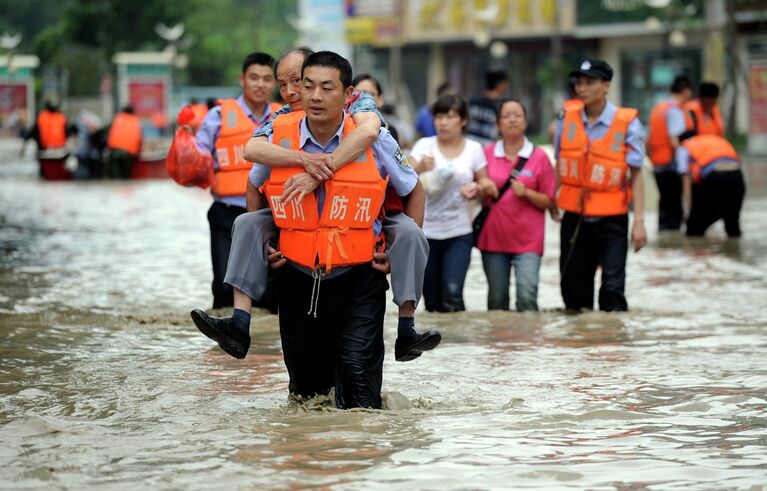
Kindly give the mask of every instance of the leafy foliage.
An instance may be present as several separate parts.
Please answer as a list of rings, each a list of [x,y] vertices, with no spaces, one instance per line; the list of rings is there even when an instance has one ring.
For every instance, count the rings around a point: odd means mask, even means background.
[[[75,94],[96,93],[101,75],[112,69],[111,58],[117,51],[157,51],[165,48],[166,42],[157,35],[154,27],[160,22],[169,27],[183,21],[186,34],[195,40],[185,52],[190,60],[185,75],[191,85],[223,85],[236,83],[243,57],[253,51],[265,51],[276,56],[295,41],[296,33],[286,18],[296,13],[296,0],[0,0],[0,31],[21,32],[24,36],[19,52],[35,51],[43,63],[66,69],[70,74],[70,93]]]

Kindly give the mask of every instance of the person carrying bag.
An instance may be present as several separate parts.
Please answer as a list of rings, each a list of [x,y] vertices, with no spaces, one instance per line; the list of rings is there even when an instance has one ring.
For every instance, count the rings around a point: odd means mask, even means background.
[[[472,223],[474,246],[477,247],[482,229],[492,208],[492,204],[489,206],[483,206],[481,210],[474,219]],[[528,158],[520,157],[517,164],[510,174],[504,185],[499,189],[498,196],[492,199],[493,204],[500,200],[506,191],[511,187],[511,183],[515,180],[528,160]]]

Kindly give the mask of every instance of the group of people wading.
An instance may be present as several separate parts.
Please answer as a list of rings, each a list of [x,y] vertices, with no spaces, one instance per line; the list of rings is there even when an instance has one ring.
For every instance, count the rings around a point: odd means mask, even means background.
[[[130,178],[134,164],[140,158],[142,143],[142,130],[140,118],[134,114],[132,106],[128,105],[115,114],[111,124],[104,126],[100,117],[90,111],[84,110],[71,123],[57,105],[49,101],[38,115],[33,125],[22,133],[23,142],[21,156],[25,154],[27,140],[34,140],[38,148],[37,156],[40,162],[40,175],[45,179],[54,180],[112,178]],[[76,166],[72,168],[65,167],[65,161],[71,155],[76,158]],[[74,139],[73,145],[68,141]]]
[[[240,77],[241,97],[222,101],[208,112],[191,140],[193,149],[213,172],[179,183],[211,188],[214,202],[209,211],[213,272],[214,309],[234,305],[232,317],[214,318],[198,308],[190,313],[196,326],[231,356],[244,359],[250,346],[250,317],[253,304],[277,312],[291,395],[305,398],[334,390],[337,408],[380,408],[384,352],[383,331],[388,274],[399,313],[395,360],[409,362],[441,343],[439,331],[418,332],[414,315],[422,294],[428,311],[455,312],[463,310],[463,285],[473,245],[480,249],[489,284],[488,309],[509,309],[510,270],[515,269],[518,310],[535,310],[546,211],[561,220],[560,285],[567,310],[594,309],[594,279],[598,266],[603,270],[598,305],[604,311],[626,311],[625,270],[629,239],[637,252],[646,242],[641,167],[644,156],[644,130],[634,109],[617,107],[606,101],[613,70],[602,60],[586,60],[571,73],[578,99],[568,101],[555,125],[555,169],[544,152],[526,139],[527,112],[521,101],[501,98],[497,104],[496,129],[500,139],[484,147],[464,136],[470,113],[465,99],[446,90],[430,108],[435,134],[415,142],[410,158],[405,157],[379,111],[375,98],[381,94],[380,84],[367,74],[353,79],[350,63],[336,53],[298,48],[285,53],[276,63],[267,53],[253,53],[245,59]],[[286,105],[280,108],[268,102],[276,84]],[[482,223],[475,221],[469,203],[483,204]],[[692,152],[689,168],[705,168]],[[634,222],[629,227],[629,210],[633,204]],[[188,134],[196,131],[190,126],[179,130]],[[190,149],[174,148],[180,154]]]

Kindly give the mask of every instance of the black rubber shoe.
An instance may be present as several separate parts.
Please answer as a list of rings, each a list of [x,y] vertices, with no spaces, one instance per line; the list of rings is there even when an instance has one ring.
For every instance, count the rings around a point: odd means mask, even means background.
[[[191,316],[197,328],[205,335],[209,338],[217,342],[221,349],[230,355],[238,359],[244,359],[249,349],[251,339],[249,335],[235,328],[231,317],[217,318],[209,316],[203,311],[199,309],[196,309],[191,312]]]
[[[421,356],[422,352],[434,349],[441,343],[441,334],[435,330],[430,330],[423,333],[418,333],[414,328],[407,336],[400,336],[396,339],[395,346],[395,360],[403,362],[410,361]]]

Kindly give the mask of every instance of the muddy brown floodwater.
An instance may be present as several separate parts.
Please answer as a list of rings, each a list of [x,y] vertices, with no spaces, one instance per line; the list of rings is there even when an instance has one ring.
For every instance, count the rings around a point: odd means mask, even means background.
[[[418,326],[442,330],[443,345],[410,363],[393,362],[396,311],[390,303],[386,323],[387,358],[384,367],[386,410],[341,412],[316,401],[309,405],[289,404],[276,318],[258,310],[253,317],[253,344],[246,360],[231,359],[194,328],[187,314],[193,308],[211,305],[206,192],[176,187],[171,181],[59,183],[38,181],[34,162],[17,158],[15,147],[5,143],[0,154],[0,488],[163,488],[186,489],[330,487],[344,489],[764,489],[767,478],[767,219],[764,164],[757,163],[749,178],[750,194],[743,213],[744,238],[727,241],[719,224],[701,241],[655,234],[655,214],[648,213],[650,246],[629,258],[627,288],[630,313],[564,316],[558,288],[558,225],[549,222],[540,289],[541,314],[485,313],[486,284],[478,255],[474,256],[466,285],[467,314],[418,314]]]

